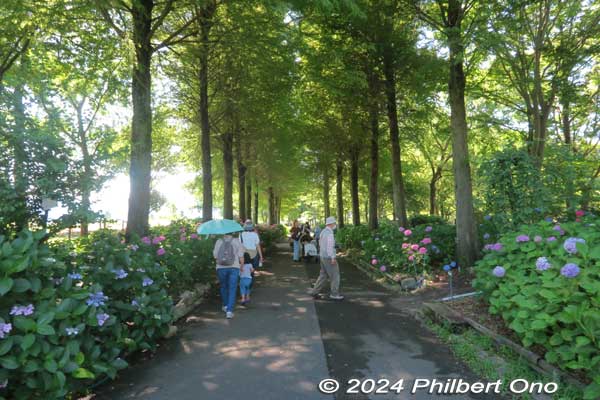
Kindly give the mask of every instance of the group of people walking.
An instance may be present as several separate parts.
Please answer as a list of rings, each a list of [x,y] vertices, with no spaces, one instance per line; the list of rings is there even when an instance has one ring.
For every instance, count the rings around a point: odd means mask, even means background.
[[[213,255],[216,261],[216,268],[220,286],[220,291],[223,304],[222,309],[228,319],[233,318],[238,284],[239,283],[241,298],[241,304],[245,306],[250,302],[250,294],[253,281],[254,272],[261,266],[264,260],[260,242],[260,238],[251,220],[247,220],[243,226],[243,231],[237,238],[231,234],[227,234],[216,241],[213,251]]]
[[[222,302],[222,309],[228,319],[233,318],[238,284],[240,289],[241,299],[241,304],[245,306],[249,303],[254,273],[262,264],[264,260],[259,236],[251,220],[247,220],[243,226],[243,231],[237,238],[230,234],[226,234],[216,241],[213,251],[213,255],[216,261],[216,269],[219,282]],[[314,286],[309,289],[309,294],[316,298],[330,281],[330,291],[329,298],[333,300],[341,300],[345,297],[339,294],[340,278],[340,272],[336,257],[336,250],[334,230],[338,224],[334,217],[328,217],[325,222],[325,228],[321,230],[319,226],[315,229],[314,238],[318,243],[318,255],[320,262],[320,274]],[[293,242],[293,262],[300,262],[300,249],[302,242],[312,241],[312,232],[309,224],[305,223],[301,227],[296,219],[293,224],[291,231],[291,238]]]

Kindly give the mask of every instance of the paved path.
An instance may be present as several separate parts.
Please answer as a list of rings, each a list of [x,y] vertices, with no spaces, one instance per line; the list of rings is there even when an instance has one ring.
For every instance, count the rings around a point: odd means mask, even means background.
[[[203,304],[190,315],[177,336],[165,342],[153,358],[139,363],[124,371],[117,380],[101,388],[95,399],[210,400],[332,399],[319,393],[316,386],[321,379],[332,377],[344,383],[351,378],[387,378],[393,381],[397,379],[462,377],[472,381],[478,380],[452,357],[449,350],[403,311],[403,304],[387,291],[369,280],[359,271],[350,265],[342,264],[342,290],[347,297],[344,302],[315,301],[304,292],[318,273],[318,264],[292,265],[288,254],[282,253],[275,256],[258,279],[251,307],[245,310],[237,309],[233,320],[225,320],[216,299]],[[370,396],[375,399],[441,399],[450,397],[422,394],[410,395],[406,390],[400,394]],[[367,399],[364,395],[346,395],[339,393],[335,399]],[[482,398],[493,399],[491,395],[483,397],[451,396],[452,399]]]

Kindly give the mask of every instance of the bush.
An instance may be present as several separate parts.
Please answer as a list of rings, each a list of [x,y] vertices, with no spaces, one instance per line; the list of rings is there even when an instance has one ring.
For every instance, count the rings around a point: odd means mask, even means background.
[[[409,222],[411,226],[426,225],[440,225],[449,224],[446,220],[441,217],[433,215],[416,215],[411,217]]]
[[[435,267],[439,267],[443,262],[452,260],[454,256],[455,238],[455,231],[454,226],[445,224],[439,225],[420,225],[412,229],[405,229],[390,223],[383,223],[375,232],[371,232],[366,226],[346,227],[339,230],[336,239],[347,249],[360,249],[364,260],[380,267],[382,271],[408,273],[412,273],[424,271],[430,271]]]
[[[587,215],[579,222],[570,222],[555,224],[546,221],[523,227],[518,231],[503,235],[498,243],[486,245],[487,255],[475,265],[477,277],[473,283],[476,289],[482,290],[489,304],[491,313],[500,315],[521,339],[524,346],[540,345],[546,349],[545,357],[547,361],[567,369],[584,370],[596,382],[587,388],[586,398],[593,399],[600,397],[600,317],[597,310],[600,305],[600,232],[598,228],[599,219]]]
[[[91,294],[101,292],[100,284],[85,284],[77,277],[69,274],[65,264],[55,259],[47,246],[40,244],[44,232],[24,232],[11,242],[7,242],[0,236],[0,263],[3,277],[0,281],[0,365],[0,383],[5,388],[0,390],[0,395],[10,398],[64,398],[66,394],[82,385],[81,381],[106,375],[114,377],[117,371],[128,364],[120,358],[122,348],[117,344],[121,342],[123,325],[114,314],[115,309],[100,301],[95,306],[90,304]]]
[[[261,225],[256,225],[257,230],[263,247],[266,251],[271,251],[277,242],[286,237],[286,229],[282,224],[272,225],[263,224]]]

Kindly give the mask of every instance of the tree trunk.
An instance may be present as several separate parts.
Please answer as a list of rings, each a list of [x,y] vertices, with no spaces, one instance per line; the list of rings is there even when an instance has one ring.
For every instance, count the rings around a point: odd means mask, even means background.
[[[339,158],[336,163],[336,194],[337,216],[337,223],[340,228],[344,227],[344,216],[343,193],[343,163]]]
[[[436,196],[437,186],[436,188],[437,181],[435,177],[432,177],[429,184],[429,199],[430,207],[429,214],[432,216],[436,215],[437,211],[436,202]]]
[[[154,4],[153,0],[139,0],[136,7],[131,8],[133,28],[133,46],[135,50],[135,62],[132,75],[132,95],[133,111],[131,137],[130,172],[130,192],[128,208],[128,219],[126,235],[129,239],[133,235],[144,236],[149,230],[150,192],[152,152],[152,120],[151,97],[151,68],[152,50],[151,37],[152,13]]]
[[[387,101],[387,111],[389,123],[392,163],[392,175],[393,197],[394,215],[402,226],[408,226],[408,222],[406,210],[405,192],[403,179],[401,157],[401,151],[399,141],[399,135],[398,120],[396,100],[396,93],[395,70],[393,60],[392,49],[388,47],[383,56],[385,81],[385,89]]]
[[[250,219],[252,218],[252,182],[251,178],[248,174],[248,172],[246,172],[246,209],[245,213],[247,218]],[[257,223],[256,219],[252,222]]]
[[[450,62],[449,81],[449,96],[451,112],[451,126],[453,137],[453,145],[452,149],[455,184],[457,251],[458,261],[462,267],[472,267],[479,255],[479,246],[477,234],[477,226],[474,214],[472,188],[468,147],[468,130],[464,95],[466,80],[463,69],[464,48],[462,42],[460,22],[462,15],[462,2],[458,0],[449,0],[448,15],[448,21],[451,29],[448,29],[449,55]]]
[[[281,204],[282,200],[280,196],[277,196],[276,199],[276,220],[276,224],[280,224],[281,218]]]
[[[254,218],[253,218],[255,223],[258,223],[259,207],[259,199],[258,184],[259,183],[255,182],[254,205]]]
[[[379,171],[378,167],[379,155],[379,124],[378,115],[377,88],[376,77],[373,71],[369,71],[368,83],[370,96],[369,114],[371,134],[370,143],[370,157],[371,167],[369,189],[369,218],[368,223],[371,230],[377,229],[378,225],[378,177]]]
[[[571,124],[570,105],[569,101],[565,99],[562,103],[563,108],[562,113],[562,120],[564,140],[565,144],[571,147],[573,151],[572,141]]]
[[[328,218],[331,214],[330,203],[330,175],[329,168],[327,165],[324,167],[323,180],[323,188],[324,210],[324,219]]]
[[[359,155],[360,147],[356,146],[352,149],[351,158],[351,164],[350,183],[352,203],[352,213],[353,225],[357,226],[360,225],[360,217],[359,194],[359,174]]]
[[[222,134],[223,150],[224,177],[223,200],[223,217],[226,219],[233,219],[233,142],[233,132],[226,132]]]
[[[79,141],[83,162],[83,173],[81,185],[82,198],[81,209],[85,214],[80,221],[81,225],[80,230],[80,236],[83,237],[87,236],[89,232],[89,225],[88,214],[91,210],[91,197],[93,174],[91,157],[89,153],[87,137],[87,133],[84,127],[83,114],[82,116],[83,101],[77,106],[77,117]]]
[[[241,151],[241,145],[240,132],[237,133],[236,156],[236,160],[238,176],[238,216],[241,221],[246,221],[246,192],[245,194],[246,186],[246,168],[243,163]]]
[[[200,99],[199,111],[201,127],[202,176],[202,182],[203,186],[202,221],[212,220],[213,198],[211,140],[209,116],[208,82],[209,33],[212,26],[212,20],[216,7],[216,3],[212,1],[200,9],[199,16],[199,23],[200,27],[199,31],[200,39],[199,65]]]
[[[268,191],[268,224],[270,225],[274,224],[276,219],[275,210],[276,205],[275,204],[275,196],[274,191],[272,187],[269,187],[267,191]]]

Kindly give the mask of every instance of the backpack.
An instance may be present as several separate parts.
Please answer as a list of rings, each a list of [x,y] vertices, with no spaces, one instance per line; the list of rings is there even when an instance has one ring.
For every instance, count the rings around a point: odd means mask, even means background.
[[[218,255],[217,260],[217,264],[221,266],[230,266],[234,265],[236,257],[233,244],[233,239],[227,240],[223,239],[217,255]]]

